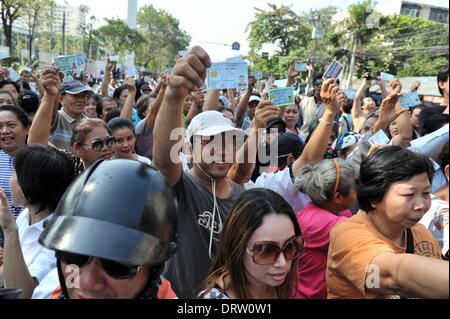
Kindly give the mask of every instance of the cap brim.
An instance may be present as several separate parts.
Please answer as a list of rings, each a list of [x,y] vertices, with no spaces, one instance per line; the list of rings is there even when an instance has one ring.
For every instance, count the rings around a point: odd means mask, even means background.
[[[94,91],[90,88],[78,88],[80,89],[75,89],[63,91],[62,94],[69,94],[73,95],[78,94],[84,92],[92,92]]]
[[[193,136],[215,136],[224,133],[234,133],[232,134],[238,136],[242,136],[244,137],[248,135],[248,133],[240,129],[232,127],[226,126],[222,126],[216,125],[218,126],[209,127],[199,131],[194,134]]]
[[[150,235],[116,224],[94,219],[77,216],[55,216],[50,222],[44,230],[39,239],[39,243],[51,250],[56,250],[111,260],[123,264],[134,266],[144,266],[157,265],[162,263],[171,257],[174,251],[171,246]]]

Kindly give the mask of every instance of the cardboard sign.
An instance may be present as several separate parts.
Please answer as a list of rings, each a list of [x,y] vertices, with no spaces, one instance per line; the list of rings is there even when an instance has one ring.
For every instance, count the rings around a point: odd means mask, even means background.
[[[388,143],[389,143],[390,140],[383,130],[379,130],[376,134],[372,136],[369,140],[370,145],[372,146],[376,144],[379,145],[384,145]]]
[[[252,75],[253,76],[258,80],[262,79],[263,77],[263,72],[261,71],[255,71],[257,72],[253,72]]]
[[[280,106],[278,107],[290,105],[294,103],[295,103],[295,95],[294,88],[292,87],[288,87],[286,88],[276,89],[268,91],[269,95],[269,99],[273,102],[275,106]]]
[[[12,68],[8,68],[9,72],[9,77],[12,81],[16,82],[16,81],[20,80],[21,77],[20,74],[13,69]]]
[[[344,66],[338,62],[337,61],[333,61],[325,73],[323,77],[324,81],[326,79],[338,79],[344,68]]]
[[[389,81],[394,78],[396,77],[394,75],[382,72],[380,74],[381,79],[385,81]]]
[[[54,61],[55,65],[59,70],[59,72],[66,73],[71,73],[76,72],[81,70],[80,59],[79,55],[68,55],[66,56],[59,56],[54,58]]]
[[[248,87],[248,66],[246,62],[238,62],[234,63],[226,62],[220,63],[213,63],[211,67],[207,71],[207,77],[206,81],[208,89],[244,89]]]
[[[308,65],[305,63],[296,63],[295,66],[295,70],[298,71],[302,72],[307,71],[307,69]]]
[[[356,91],[354,90],[343,90],[343,91],[349,100],[353,100],[355,99]]]
[[[119,56],[109,56],[109,61],[112,62],[119,62],[120,58]]]
[[[404,94],[401,96],[399,100],[401,108],[409,108],[417,106],[422,104],[422,102],[418,93],[416,92],[413,92]]]
[[[287,86],[287,82],[288,80],[286,79],[282,79],[284,80],[278,80],[274,81],[274,84],[279,88],[286,88]]]

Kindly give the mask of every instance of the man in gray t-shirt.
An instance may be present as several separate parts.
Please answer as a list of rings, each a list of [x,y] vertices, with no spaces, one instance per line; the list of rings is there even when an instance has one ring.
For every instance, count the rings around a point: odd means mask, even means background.
[[[194,88],[203,86],[206,70],[212,64],[208,55],[201,47],[195,47],[185,56],[177,60],[173,73],[157,118],[154,131],[153,160],[152,165],[163,173],[174,188],[179,202],[179,239],[177,252],[168,262],[163,274],[171,283],[174,290],[179,298],[193,298],[195,291],[208,272],[222,227],[234,201],[245,189],[226,178],[233,164],[228,161],[229,155],[236,151],[238,146],[230,137],[242,140],[246,133],[234,127],[232,122],[217,111],[210,111],[202,113],[193,118],[187,130],[187,140],[191,143],[194,163],[193,168],[188,172],[183,173],[181,164],[178,159],[178,151],[175,147],[183,145],[182,115],[185,95]],[[175,134],[178,139],[171,139],[172,133],[179,128],[181,134]]]

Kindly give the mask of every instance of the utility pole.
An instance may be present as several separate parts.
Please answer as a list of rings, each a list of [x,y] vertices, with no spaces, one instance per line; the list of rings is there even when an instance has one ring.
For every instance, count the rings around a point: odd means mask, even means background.
[[[66,20],[66,14],[65,7],[63,13],[62,31],[62,55],[65,55],[66,53],[66,45],[65,38]]]
[[[319,29],[320,25],[321,15],[317,14],[318,15],[311,20],[313,22],[314,28],[312,36],[313,42],[314,40],[312,54],[310,59],[311,63],[311,69],[308,74],[307,82],[306,93],[307,96],[310,90],[313,86],[314,68],[315,70],[316,54],[317,50],[318,40],[323,38],[323,30]]]
[[[356,60],[357,41],[357,37],[355,32],[353,35],[353,46],[351,60],[350,64],[348,77],[347,84],[347,89],[351,90],[352,88],[353,76]]]

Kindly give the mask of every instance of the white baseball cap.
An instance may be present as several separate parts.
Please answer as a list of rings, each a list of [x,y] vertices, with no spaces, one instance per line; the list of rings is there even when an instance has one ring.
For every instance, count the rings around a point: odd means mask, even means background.
[[[194,136],[215,136],[224,133],[231,132],[235,135],[239,137],[243,137],[249,135],[244,131],[235,127],[231,120],[227,118],[221,113],[217,111],[208,111],[200,114],[193,118],[187,130],[187,139],[190,140]]]
[[[252,103],[250,102],[256,101],[260,102],[262,99],[259,97],[255,95],[252,95],[249,100],[249,103]]]

